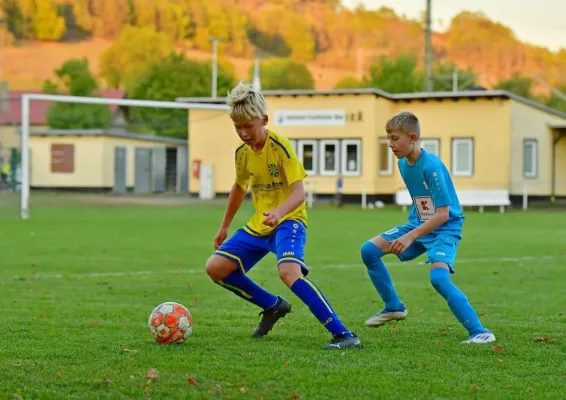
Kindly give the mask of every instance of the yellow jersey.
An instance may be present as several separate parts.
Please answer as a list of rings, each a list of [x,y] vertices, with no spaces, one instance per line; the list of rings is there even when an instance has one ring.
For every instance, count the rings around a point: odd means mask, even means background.
[[[244,143],[237,148],[235,156],[236,172],[236,182],[245,192],[250,184],[255,213],[244,227],[245,231],[256,236],[265,236],[271,234],[275,228],[262,224],[265,217],[262,213],[272,211],[284,203],[291,193],[290,184],[305,179],[307,174],[288,139],[268,130],[266,142],[261,152],[254,152],[249,146]],[[307,217],[306,204],[304,200],[297,208],[281,218],[279,223],[291,219],[297,219],[307,226]]]

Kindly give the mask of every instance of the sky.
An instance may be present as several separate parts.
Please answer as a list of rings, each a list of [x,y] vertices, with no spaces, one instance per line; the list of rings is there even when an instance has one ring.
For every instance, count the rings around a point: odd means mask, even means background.
[[[510,27],[521,41],[546,47],[553,51],[566,47],[566,0],[432,0],[432,8],[433,30],[442,31],[448,28],[451,18],[463,10],[472,11],[481,11],[491,19]],[[418,18],[420,13],[426,8],[426,0],[342,0],[342,4],[348,7],[364,4],[367,9],[374,9],[384,6],[394,9],[397,14],[404,14],[410,18]],[[438,20],[443,20],[442,26]]]

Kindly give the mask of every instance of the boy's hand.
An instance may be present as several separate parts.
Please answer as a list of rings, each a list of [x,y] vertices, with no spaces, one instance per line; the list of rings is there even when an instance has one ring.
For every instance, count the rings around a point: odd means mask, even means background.
[[[395,254],[396,255],[403,253],[415,240],[414,236],[410,233],[407,234],[391,242],[390,249],[391,253]]]
[[[273,227],[277,226],[278,223],[280,218],[281,218],[278,211],[276,210],[272,210],[274,211],[264,212],[263,215],[267,217],[264,219],[263,224],[266,225]]]
[[[228,235],[227,229],[222,227],[218,230],[218,231],[214,238],[213,243],[215,251],[219,248],[226,239]]]

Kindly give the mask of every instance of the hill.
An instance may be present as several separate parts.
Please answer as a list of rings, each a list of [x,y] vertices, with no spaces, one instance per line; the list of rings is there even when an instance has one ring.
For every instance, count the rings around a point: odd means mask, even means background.
[[[4,51],[7,78],[13,89],[37,88],[67,58],[87,56],[95,72],[99,69],[99,57],[126,25],[149,26],[170,36],[191,58],[206,59],[211,57],[210,36],[223,39],[219,53],[234,64],[238,78],[247,79],[253,55],[257,50],[264,56],[288,57],[307,64],[315,79],[317,89],[328,89],[345,76],[361,76],[379,55],[393,56],[408,52],[416,54],[419,60],[423,60],[424,38],[421,23],[398,15],[390,9],[368,10],[361,8],[351,10],[341,7],[338,0],[163,0],[152,2],[144,0],[43,0],[40,7],[30,6],[29,0],[11,0],[0,5],[0,11],[9,21],[8,47]],[[465,11],[454,17],[445,33],[435,33],[433,42],[435,61],[439,63],[453,63],[461,69],[472,69],[478,76],[478,82],[488,87],[517,73],[531,77],[539,75],[552,84],[565,83],[566,76],[561,75],[566,68],[566,50],[552,52],[544,48],[522,43],[508,27],[488,19],[485,15]]]

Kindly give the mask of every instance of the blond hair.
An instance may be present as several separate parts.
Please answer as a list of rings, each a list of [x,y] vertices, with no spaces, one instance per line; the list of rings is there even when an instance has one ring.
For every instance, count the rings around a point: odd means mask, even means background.
[[[254,90],[252,86],[241,81],[229,93],[226,102],[230,108],[229,113],[231,118],[234,120],[239,119],[244,120],[264,119],[267,115],[267,104],[263,95],[258,91]]]
[[[385,128],[387,133],[390,134],[394,132],[402,132],[410,134],[414,132],[417,136],[417,141],[420,137],[420,124],[418,118],[412,113],[408,111],[402,111],[390,118],[387,122]]]

